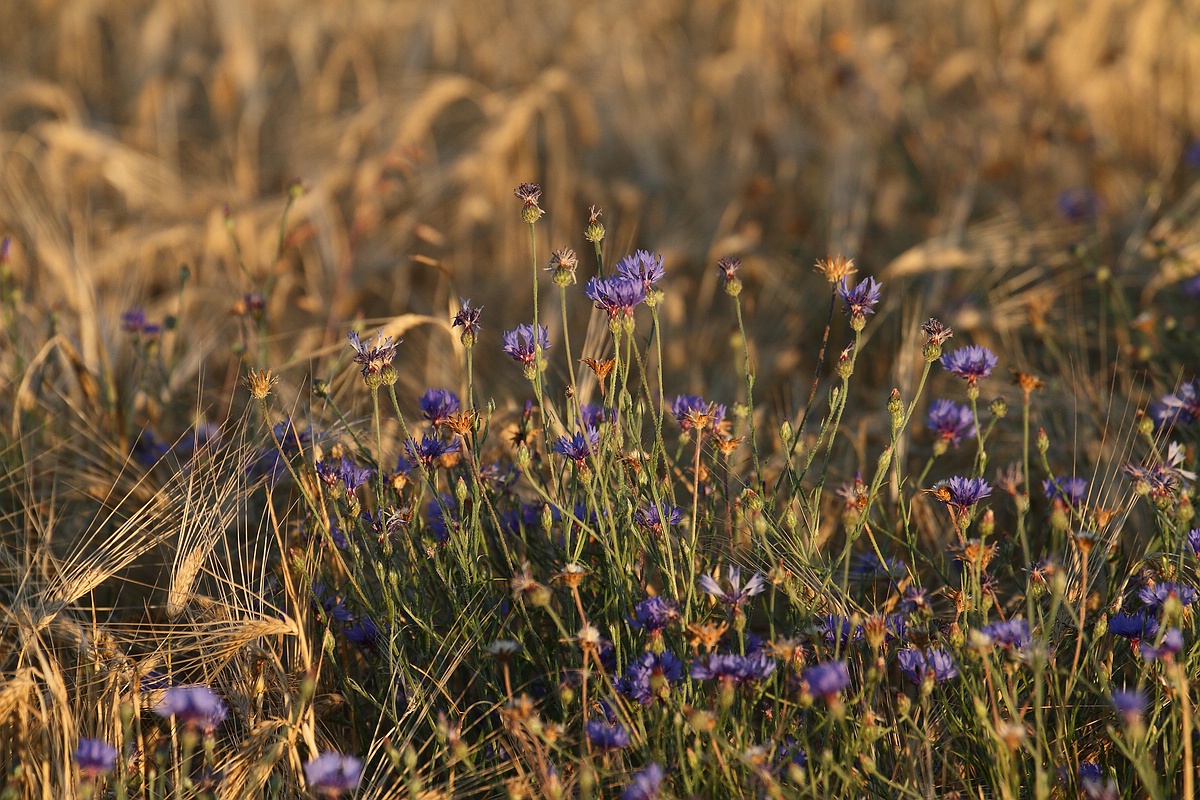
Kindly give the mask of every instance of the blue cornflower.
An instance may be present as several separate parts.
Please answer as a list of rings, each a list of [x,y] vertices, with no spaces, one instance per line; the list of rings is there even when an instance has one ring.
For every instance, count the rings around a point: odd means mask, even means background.
[[[1030,633],[1028,622],[1022,618],[1015,618],[1007,621],[1000,621],[986,625],[981,629],[982,633],[988,637],[996,644],[1005,649],[1021,649],[1030,642]]]
[[[638,603],[634,609],[634,617],[629,621],[633,627],[643,630],[652,635],[660,632],[673,621],[679,618],[678,605],[672,600],[657,596],[652,596]]]
[[[828,698],[834,697],[850,685],[850,677],[847,665],[845,661],[840,660],[812,666],[803,670],[801,677],[808,688],[809,693],[813,695]]]
[[[503,334],[503,351],[516,361],[520,362],[528,369],[534,369],[537,354],[535,348],[535,335],[533,326],[529,324],[520,324],[514,329]],[[537,328],[536,339],[537,349],[544,350],[550,347],[547,327],[539,324]]]
[[[690,677],[699,680],[720,680],[724,682],[740,684],[763,680],[773,673],[776,667],[776,662],[768,657],[765,653],[759,652],[751,655],[725,654],[711,654],[705,662],[694,661],[690,669]]]
[[[616,266],[616,271],[618,275],[639,281],[643,286],[643,292],[647,291],[655,284],[664,277],[663,256],[643,250],[637,250],[634,254],[627,256],[619,261]]]
[[[1148,699],[1144,692],[1137,690],[1116,689],[1112,693],[1111,700],[1114,707],[1127,723],[1133,723],[1142,717],[1148,704]]]
[[[907,648],[897,652],[897,659],[900,670],[909,678],[912,683],[920,685],[927,675],[932,675],[934,682],[939,684],[952,679],[959,674],[952,657],[946,650],[937,648],[925,652],[915,649]]]
[[[652,762],[640,771],[633,775],[632,779],[621,795],[621,800],[657,800],[665,775],[665,771],[661,765]]]
[[[419,443],[414,440],[407,441],[405,448],[409,459],[418,461],[427,469],[433,469],[435,465],[443,456],[459,452],[459,446],[457,442],[447,443],[435,436],[424,434]]]
[[[671,405],[671,412],[684,432],[691,431],[697,418],[709,415],[710,421],[707,427],[710,431],[716,429],[724,419],[727,408],[723,405],[709,402],[698,396],[688,396],[682,395],[675,398]]]
[[[998,358],[992,351],[985,347],[978,345],[969,345],[945,354],[941,357],[940,362],[946,370],[968,381],[969,386],[974,387],[979,379],[988,377],[998,363]]]
[[[116,748],[103,740],[85,738],[80,740],[74,753],[74,757],[82,778],[86,780],[93,780],[112,771],[115,767],[118,752]]]
[[[792,765],[803,768],[808,764],[808,757],[806,751],[798,746],[798,742],[792,737],[788,736],[779,747],[776,753],[776,762],[780,768]]]
[[[683,509],[669,504],[662,512],[656,505],[651,505],[645,508],[637,510],[634,515],[636,524],[645,530],[660,534],[669,526],[677,525],[681,522],[683,515]]]
[[[628,317],[633,315],[635,307],[645,301],[646,287],[640,279],[622,275],[617,275],[607,278],[593,277],[586,283],[584,294],[594,302],[596,308],[607,312],[611,320],[621,315]]]
[[[369,616],[365,616],[358,620],[344,625],[342,630],[348,641],[363,649],[372,650],[377,649],[382,640],[382,632]]]
[[[871,277],[867,277],[851,289],[848,275],[838,285],[837,292],[845,304],[844,313],[852,317],[862,318],[867,314],[874,314],[874,307],[880,300],[881,284]]]
[[[840,642],[843,646],[862,639],[864,634],[861,625],[853,625],[849,619],[836,614],[826,614],[818,627],[827,643],[834,644]]]
[[[644,652],[637,661],[632,663],[627,667],[625,676],[617,682],[618,689],[644,706],[650,706],[656,697],[661,697],[669,690],[670,684],[679,682],[683,677],[683,666],[679,659],[667,650],[660,653]]]
[[[482,307],[474,307],[470,305],[470,300],[465,300],[460,297],[460,308],[453,319],[451,327],[463,327],[461,338],[465,346],[473,346],[477,339],[478,333],[482,326],[480,322]]]
[[[593,428],[588,428],[583,432],[561,437],[552,445],[552,450],[575,462],[576,467],[582,471],[587,469],[587,459],[597,451],[600,437],[599,431]]]
[[[936,484],[932,494],[938,499],[962,513],[966,512],[984,498],[990,495],[991,487],[985,479],[956,476]]]
[[[1140,643],[1139,648],[1142,655],[1147,661],[1164,660],[1169,660],[1182,651],[1184,643],[1181,631],[1177,628],[1170,628],[1163,635],[1162,641],[1156,647],[1153,643],[1144,640]]]
[[[754,596],[766,590],[767,586],[765,577],[760,573],[756,573],[749,579],[744,587],[741,585],[740,568],[736,566],[729,566],[727,572],[730,589],[727,593],[714,578],[708,575],[701,576],[699,583],[700,589],[704,592],[715,597],[732,610],[737,610]]]
[[[970,406],[957,404],[950,400],[938,399],[931,404],[927,419],[928,426],[942,442],[956,447],[965,438],[973,438],[975,434],[974,418]]]
[[[1187,545],[1195,555],[1200,556],[1200,528],[1196,528],[1191,530],[1190,530],[1187,536]]]
[[[395,356],[399,342],[393,343],[392,337],[384,337],[382,330],[377,332],[374,344],[369,345],[362,342],[357,332],[349,331],[348,338],[355,351],[354,362],[360,365],[360,372],[364,378],[369,380],[378,375],[386,368],[391,366]]]
[[[361,759],[334,752],[327,752],[319,755],[305,764],[304,771],[309,787],[314,793],[328,797],[336,797],[344,793],[355,791],[360,782],[363,766]]]
[[[1087,497],[1087,480],[1079,477],[1060,477],[1058,478],[1050,478],[1043,481],[1043,490],[1047,499],[1052,501],[1059,500],[1071,506],[1079,506]]]
[[[347,493],[353,492],[359,487],[363,485],[370,479],[372,472],[371,468],[359,467],[355,462],[343,456],[337,461],[323,460],[315,465],[318,476],[324,483],[332,488],[341,483]]]
[[[162,698],[154,708],[154,712],[164,718],[174,717],[189,728],[200,730],[207,734],[211,734],[226,716],[226,707],[222,700],[211,688],[201,685],[178,686],[167,689]]]
[[[431,500],[427,505],[427,514],[429,530],[434,533],[439,543],[443,544],[448,541],[452,530],[457,531],[460,526],[460,520],[456,518],[458,511],[455,496],[443,492],[438,499]]]
[[[855,555],[849,573],[858,580],[892,580],[902,578],[907,574],[907,569],[903,561],[885,556],[882,561],[873,550]]]
[[[1108,622],[1108,632],[1131,640],[1135,642],[1144,638],[1153,638],[1158,634],[1158,622],[1144,610],[1133,614],[1119,613],[1113,615]]]
[[[629,734],[621,724],[617,723],[610,725],[603,721],[593,720],[586,723],[586,735],[593,746],[606,750],[620,749],[626,747],[630,744]]]
[[[130,333],[137,334],[141,333],[146,323],[146,318],[144,310],[141,307],[133,306],[121,314],[122,328],[125,332]]]
[[[1158,402],[1151,406],[1150,415],[1158,427],[1168,427],[1176,424],[1189,425],[1200,419],[1200,379],[1183,384],[1174,392],[1163,395]]]
[[[595,404],[585,404],[580,407],[579,412],[585,427],[600,429],[604,424],[615,422],[616,416],[616,409],[606,409],[603,405]]]
[[[1179,600],[1180,604],[1185,607],[1191,605],[1196,599],[1196,591],[1194,587],[1176,582],[1164,582],[1144,587],[1139,591],[1138,596],[1149,609],[1156,612],[1169,598],[1174,597]]]
[[[442,389],[428,389],[419,400],[419,406],[425,418],[432,424],[435,429],[441,426],[449,416],[460,410],[460,400],[453,391]]]
[[[897,607],[900,612],[906,614],[911,614],[918,611],[925,612],[932,612],[928,589],[916,586],[909,586],[905,591],[904,595]]]
[[[1056,199],[1056,209],[1063,218],[1072,223],[1079,223],[1094,218],[1099,212],[1101,208],[1101,202],[1099,196],[1091,190],[1085,187],[1072,187],[1061,192]]]

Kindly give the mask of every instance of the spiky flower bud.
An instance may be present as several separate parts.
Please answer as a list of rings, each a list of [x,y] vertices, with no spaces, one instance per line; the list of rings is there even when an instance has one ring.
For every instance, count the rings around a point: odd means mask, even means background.
[[[1003,418],[1006,416],[1008,407],[1005,399],[1001,397],[998,397],[991,402],[990,409],[993,416],[997,418]]]
[[[589,211],[589,222],[585,228],[584,235],[585,239],[594,244],[598,244],[605,238],[605,227],[599,222],[599,218],[602,214],[602,210],[596,206],[592,206]]]

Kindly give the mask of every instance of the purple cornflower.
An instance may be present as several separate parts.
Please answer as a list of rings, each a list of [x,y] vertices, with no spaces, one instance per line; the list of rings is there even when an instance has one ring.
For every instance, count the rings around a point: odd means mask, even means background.
[[[688,396],[682,395],[676,397],[671,404],[671,412],[684,432],[691,431],[694,421],[698,416],[711,415],[711,420],[708,426],[709,431],[716,429],[724,419],[727,408],[723,405],[709,402],[698,396]]]
[[[451,327],[462,327],[463,331],[461,335],[464,345],[468,345],[467,338],[472,346],[477,339],[478,333],[482,327],[480,320],[483,306],[476,307],[470,306],[470,300],[465,300],[460,297],[460,308],[453,319]]]
[[[617,682],[618,689],[644,706],[650,706],[656,697],[660,697],[669,690],[670,684],[679,682],[683,677],[683,666],[679,659],[667,650],[660,653],[644,652],[637,661],[632,663],[627,667],[625,676]]]
[[[636,524],[645,530],[660,534],[669,526],[677,525],[681,522],[683,515],[683,509],[669,504],[662,512],[656,505],[651,505],[645,508],[637,510],[634,515]]]
[[[310,790],[317,794],[332,798],[355,790],[360,783],[363,766],[362,761],[356,757],[344,755],[336,752],[324,752],[311,760],[303,767]]]
[[[701,576],[699,583],[700,589],[704,592],[715,597],[732,610],[737,610],[754,596],[766,590],[766,579],[762,574],[757,572],[749,579],[744,587],[741,585],[740,568],[736,566],[729,566],[727,572],[730,589],[727,593],[714,578],[708,575]]]
[[[929,428],[942,442],[955,447],[965,438],[973,438],[975,434],[974,418],[969,406],[957,404],[950,400],[938,399],[931,404],[928,414],[927,423]]]
[[[1187,545],[1195,555],[1200,556],[1200,528],[1196,528],[1191,530],[1190,530],[1187,536]]]
[[[1072,187],[1061,192],[1056,199],[1056,208],[1059,214],[1069,222],[1078,223],[1094,218],[1099,212],[1101,208],[1101,202],[1099,196],[1086,187]]]
[[[164,718],[174,717],[188,728],[200,730],[207,734],[211,734],[226,716],[226,708],[222,700],[210,687],[200,685],[178,686],[167,689],[162,698],[154,708],[154,712]]]
[[[894,580],[904,577],[907,573],[907,569],[903,561],[885,556],[882,561],[874,551],[868,551],[863,553],[855,555],[850,571],[851,575],[859,580]]]
[[[829,699],[834,697],[850,685],[850,677],[846,662],[840,660],[817,665],[804,669],[801,676],[811,694]]]
[[[1138,594],[1139,598],[1143,601],[1150,610],[1156,612],[1170,598],[1175,597],[1183,607],[1191,605],[1196,599],[1196,591],[1194,587],[1176,582],[1165,582],[1143,587]]]
[[[613,750],[627,747],[630,743],[629,734],[621,724],[617,723],[610,725],[603,721],[593,720],[586,723],[586,735],[592,745],[604,750]]]
[[[690,677],[699,680],[718,680],[739,684],[763,680],[773,673],[777,663],[761,651],[750,655],[744,656],[736,654],[711,654],[705,662],[694,661],[690,669]]]
[[[646,285],[639,279],[623,275],[617,275],[607,278],[593,277],[586,283],[584,294],[594,302],[596,308],[607,312],[611,320],[621,315],[628,317],[633,315],[635,307],[645,301]]]
[[[913,684],[920,685],[927,675],[932,675],[934,682],[939,684],[952,679],[959,674],[956,666],[950,654],[943,649],[932,649],[926,652],[910,648],[906,648],[897,653],[898,666]]]
[[[122,328],[125,332],[133,334],[141,333],[146,323],[146,317],[143,309],[138,306],[133,306],[121,314]]]
[[[1147,661],[1164,660],[1171,660],[1176,655],[1182,652],[1184,643],[1181,631],[1177,628],[1170,628],[1163,635],[1162,641],[1156,646],[1147,640],[1140,642],[1139,649],[1142,655]]]
[[[635,605],[634,616],[629,622],[633,627],[643,630],[652,635],[660,632],[673,621],[679,618],[678,604],[673,601],[659,596],[652,596]]]
[[[906,589],[903,597],[898,605],[898,610],[905,614],[911,614],[918,611],[925,612],[932,612],[929,597],[929,593],[926,588],[915,586],[910,586]]]
[[[641,282],[643,287],[643,292],[648,292],[651,287],[664,277],[663,256],[643,250],[638,250],[633,254],[625,257],[618,262],[615,269],[617,274]]]
[[[996,644],[1005,649],[1021,649],[1030,642],[1030,633],[1028,622],[1022,618],[1015,618],[1007,621],[1000,621],[986,625],[981,629],[982,633],[988,637]]]
[[[1148,703],[1148,698],[1144,693],[1138,690],[1117,689],[1112,692],[1111,700],[1114,707],[1127,723],[1135,722],[1143,715]]]
[[[332,488],[341,483],[347,493],[351,493],[364,484],[370,479],[372,472],[371,468],[359,467],[355,462],[343,456],[337,461],[320,461],[315,465],[318,476],[324,484]]]
[[[737,274],[741,267],[742,263],[739,258],[732,256],[726,256],[718,260],[717,265],[717,269],[723,283],[727,284],[738,279]]]
[[[853,625],[849,619],[836,614],[826,614],[818,627],[825,641],[831,644],[839,643],[844,646],[862,639],[864,634],[861,625]]]
[[[598,429],[588,428],[583,432],[561,437],[552,445],[552,450],[573,461],[581,472],[587,469],[587,459],[596,453],[598,448],[600,435]]]
[[[535,368],[537,349],[544,350],[550,347],[547,326],[538,324],[536,347],[535,343],[533,326],[529,324],[519,324],[516,328],[503,334],[503,351],[513,359],[523,364],[527,370]]]
[[[419,406],[424,416],[432,425],[435,429],[440,427],[447,419],[451,415],[460,410],[460,400],[453,391],[442,389],[428,389],[419,400]]]
[[[363,649],[370,650],[376,649],[382,641],[382,635],[380,630],[370,617],[364,616],[360,620],[343,625],[343,631],[348,641]]]
[[[1108,623],[1108,632],[1129,639],[1135,643],[1144,638],[1154,638],[1157,634],[1159,623],[1144,610],[1134,614],[1118,613],[1113,615]]]
[[[979,379],[988,377],[999,361],[997,357],[989,348],[978,345],[968,345],[945,354],[941,357],[940,362],[946,370],[966,380],[970,387],[974,387]]]
[[[604,406],[596,404],[585,404],[580,407],[579,412],[585,427],[600,429],[604,424],[615,422],[616,417],[616,413],[615,409],[606,409]]]
[[[81,776],[86,780],[93,780],[114,770],[118,753],[117,749],[103,740],[85,738],[80,740],[73,754]]]
[[[1157,427],[1168,427],[1176,424],[1189,425],[1200,419],[1200,381],[1195,380],[1183,384],[1174,392],[1163,395],[1158,402],[1151,406],[1150,414]]]
[[[457,442],[447,443],[435,436],[424,434],[419,443],[414,440],[407,441],[405,447],[409,460],[419,461],[427,470],[432,469],[442,456],[458,452],[459,446]]]
[[[1050,478],[1043,481],[1043,490],[1047,499],[1052,501],[1059,500],[1070,506],[1079,506],[1087,497],[1087,480],[1079,477],[1060,477],[1058,478]]]
[[[849,277],[844,277],[838,286],[837,292],[845,304],[844,313],[852,317],[863,317],[867,314],[874,314],[874,306],[879,302],[881,286],[873,277],[866,277],[851,289],[849,282]]]
[[[991,487],[984,478],[969,478],[956,476],[944,481],[939,482],[935,487],[934,494],[940,500],[953,507],[961,513],[965,513],[984,498],[990,495]]]
[[[662,766],[653,762],[632,776],[632,780],[621,794],[621,800],[657,800],[665,776],[665,772]]]
[[[399,342],[393,343],[392,337],[385,337],[381,329],[377,334],[373,345],[363,344],[357,332],[349,332],[348,337],[355,352],[353,359],[355,363],[359,364],[361,373],[364,378],[369,380],[378,375],[386,368],[391,366],[396,353]]]

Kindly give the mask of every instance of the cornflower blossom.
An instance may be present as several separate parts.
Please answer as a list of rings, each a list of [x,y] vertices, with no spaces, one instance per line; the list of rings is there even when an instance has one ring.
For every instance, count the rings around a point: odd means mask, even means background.
[[[340,484],[347,493],[351,493],[368,481],[373,473],[370,468],[360,467],[353,461],[342,456],[337,462],[326,460],[316,463],[315,468],[318,476],[324,484],[332,488],[336,487]]]
[[[712,577],[708,575],[700,576],[699,585],[701,590],[717,599],[732,610],[738,610],[754,596],[766,590],[767,584],[765,577],[757,572],[749,579],[744,587],[741,583],[740,568],[736,566],[730,566],[727,571],[727,575],[730,586],[729,591],[723,590],[718,582]]]
[[[98,739],[82,738],[79,742],[73,754],[81,776],[86,780],[94,780],[114,770],[118,753],[117,748],[102,740]]]
[[[343,632],[349,642],[365,650],[373,650],[378,648],[382,641],[382,632],[370,617],[365,616],[358,620],[343,625]]]
[[[451,415],[459,411],[460,407],[460,400],[453,391],[442,389],[428,389],[419,400],[419,406],[425,419],[429,421],[435,429],[441,427]]]
[[[1017,618],[1005,621],[1000,621],[986,625],[981,629],[981,633],[988,637],[991,641],[1005,649],[1023,649],[1031,640],[1028,622],[1022,618]]]
[[[1182,652],[1184,643],[1181,630],[1177,628],[1170,628],[1163,635],[1162,641],[1156,645],[1148,641],[1142,641],[1139,645],[1140,654],[1148,661],[1163,660],[1171,660],[1176,655]]]
[[[1167,455],[1164,460],[1141,466],[1130,463],[1123,466],[1123,471],[1133,479],[1135,493],[1149,496],[1153,501],[1172,497],[1186,485],[1196,480],[1196,473],[1180,468],[1186,459],[1186,450],[1177,442],[1171,442],[1167,448]]]
[[[617,274],[641,282],[643,287],[643,293],[648,292],[658,281],[662,280],[665,274],[662,255],[638,249],[634,254],[627,256],[619,261],[615,268]]]
[[[1190,530],[1187,536],[1187,545],[1195,555],[1200,556],[1200,528],[1196,528],[1191,530]]]
[[[446,455],[459,452],[459,446],[457,442],[446,443],[437,437],[426,434],[421,437],[420,442],[409,440],[405,445],[406,452],[410,460],[419,461],[427,470],[432,469],[440,458]]]
[[[1081,223],[1096,217],[1102,208],[1101,200],[1096,193],[1085,187],[1071,187],[1060,192],[1056,200],[1056,209],[1063,218],[1072,223]]]
[[[636,306],[644,302],[646,297],[646,286],[641,280],[625,275],[617,275],[607,278],[593,277],[586,283],[584,294],[594,302],[597,309],[605,311],[612,320],[620,316],[631,317]]]
[[[1111,634],[1128,639],[1135,644],[1143,638],[1152,638],[1157,635],[1158,627],[1158,622],[1144,610],[1133,614],[1119,613],[1115,614],[1109,619],[1107,630]]]
[[[653,762],[632,776],[632,780],[621,794],[621,800],[657,800],[665,775],[664,767]]]
[[[525,366],[528,371],[534,369],[538,349],[543,350],[550,348],[548,328],[540,323],[537,327],[536,342],[535,348],[535,336],[533,326],[529,324],[519,324],[516,328],[503,334],[503,351],[512,358]]]
[[[969,387],[975,387],[979,379],[988,377],[998,363],[998,357],[988,348],[978,345],[968,345],[945,354],[941,357],[940,362],[945,369],[968,382]]]
[[[690,677],[699,680],[719,680],[725,683],[742,684],[764,680],[776,670],[776,662],[761,651],[752,655],[724,654],[711,654],[705,662],[694,661],[690,669]]]
[[[645,530],[660,534],[669,526],[677,525],[681,522],[683,515],[683,509],[677,506],[669,505],[662,511],[654,504],[636,511],[634,516],[636,524]]]
[[[1128,724],[1134,723],[1142,717],[1148,704],[1148,699],[1144,692],[1137,690],[1116,689],[1112,691],[1111,700],[1114,708]]]
[[[919,611],[925,613],[932,613],[928,589],[916,586],[909,586],[906,590],[897,607],[899,611],[905,614],[911,614]]]
[[[392,366],[399,342],[393,343],[392,337],[385,337],[381,329],[376,335],[374,343],[369,345],[362,342],[357,332],[352,331],[348,333],[349,340],[355,351],[354,362],[360,365],[360,371],[364,379],[372,383],[375,378],[380,378],[384,369]]]
[[[227,712],[225,705],[218,695],[210,687],[200,685],[178,686],[167,689],[162,698],[154,708],[154,712],[164,718],[174,717],[188,728],[202,731],[206,734],[211,734],[224,719]]]
[[[480,320],[483,306],[476,307],[470,306],[470,300],[465,300],[460,297],[460,308],[453,319],[451,327],[462,327],[463,329],[460,339],[465,347],[472,347],[478,338],[478,334],[482,327]]]
[[[722,281],[727,284],[738,279],[737,274],[743,264],[739,258],[732,256],[727,256],[718,260],[717,265],[718,272]]]
[[[804,669],[801,674],[802,681],[807,685],[810,694],[828,699],[835,697],[850,685],[850,676],[846,662],[840,660],[817,665]]]
[[[727,411],[724,405],[705,401],[702,397],[681,395],[675,398],[671,404],[671,412],[685,433],[693,429],[693,421],[699,416],[710,415],[709,430],[715,430],[723,421]]]
[[[844,313],[852,317],[861,319],[868,314],[874,314],[874,308],[880,299],[881,284],[872,277],[867,277],[853,287],[850,286],[849,277],[844,277],[838,285],[837,293],[845,304]]]
[[[1087,480],[1079,477],[1060,477],[1058,478],[1050,478],[1043,481],[1043,490],[1047,499],[1053,501],[1060,501],[1072,507],[1078,507],[1087,497]]]
[[[975,438],[974,416],[969,406],[957,404],[950,400],[938,399],[931,404],[927,419],[928,428],[937,436],[939,441],[947,445],[957,447],[963,439]]]
[[[853,625],[849,619],[835,614],[829,614],[824,616],[819,626],[819,630],[827,643],[831,644],[840,643],[844,646],[862,639],[864,635],[862,625]]]
[[[932,649],[927,652],[907,647],[897,653],[898,666],[913,684],[920,685],[927,675],[931,675],[935,683],[940,684],[952,679],[959,674],[951,655],[944,649]]]
[[[979,502],[991,494],[991,487],[984,478],[969,478],[956,476],[936,484],[932,492],[937,499],[952,507],[960,513],[966,513]]]
[[[615,422],[616,416],[616,409],[606,409],[603,405],[593,404],[584,404],[579,408],[579,413],[585,427],[600,429],[604,424]]]
[[[310,760],[304,767],[305,777],[311,790],[316,794],[331,798],[356,790],[361,780],[363,765],[362,761],[356,757],[333,752],[325,752]]]
[[[146,323],[146,318],[144,310],[141,307],[133,306],[121,314],[122,328],[125,332],[135,334],[141,333]]]
[[[583,432],[561,437],[552,445],[552,450],[573,461],[578,469],[582,471],[587,469],[587,459],[596,453],[599,445],[600,432],[593,428],[588,428]]]
[[[630,743],[630,737],[625,728],[620,723],[609,724],[603,721],[593,720],[586,724],[586,735],[592,745],[603,750],[613,750],[627,747]]]
[[[643,630],[651,635],[659,633],[680,616],[677,603],[672,600],[657,596],[652,596],[638,603],[634,609],[634,617],[629,620],[632,627]]]
[[[885,557],[882,561],[874,551],[868,551],[855,556],[850,569],[850,575],[859,580],[893,580],[903,578],[907,573],[907,569],[903,561],[893,558]]]
[[[617,681],[617,688],[627,696],[645,706],[651,705],[655,699],[669,692],[670,684],[680,682],[683,677],[683,663],[667,650],[661,653],[645,652],[638,659],[627,667],[625,676]]]
[[[1182,606],[1186,607],[1195,602],[1197,594],[1195,588],[1189,585],[1176,582],[1165,582],[1143,587],[1139,592],[1138,596],[1150,611],[1156,612],[1171,598],[1177,599]]]

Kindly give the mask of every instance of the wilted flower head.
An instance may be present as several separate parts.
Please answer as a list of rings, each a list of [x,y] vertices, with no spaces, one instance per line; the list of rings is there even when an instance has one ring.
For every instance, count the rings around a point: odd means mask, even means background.
[[[848,277],[842,279],[838,286],[837,292],[845,304],[844,313],[852,317],[861,317],[867,314],[874,314],[874,308],[880,300],[881,285],[872,277],[868,277],[851,288]]]
[[[957,404],[950,400],[938,399],[931,404],[928,414],[928,427],[941,441],[956,447],[965,438],[973,438],[975,434],[974,417],[969,406]]]
[[[445,423],[450,416],[459,410],[460,406],[459,398],[453,391],[444,389],[428,389],[419,400],[419,406],[424,416],[436,429]]]
[[[619,261],[616,266],[617,274],[640,282],[643,286],[643,290],[647,291],[655,284],[663,278],[665,274],[663,263],[663,256],[643,250],[637,250],[634,254],[627,256]]]
[[[846,662],[840,660],[817,665],[804,669],[801,675],[803,681],[807,684],[808,690],[812,695],[829,698],[837,695],[850,685],[850,677]]]
[[[708,430],[716,429],[724,419],[727,410],[724,405],[709,402],[698,396],[689,396],[679,395],[671,402],[671,411],[684,432],[690,431],[696,419],[705,416],[709,418]]]
[[[371,380],[373,376],[377,376],[386,368],[392,366],[399,342],[393,343],[392,338],[384,336],[382,330],[376,333],[374,344],[369,345],[362,342],[357,332],[349,332],[348,337],[355,352],[353,359],[355,363],[360,364],[360,371],[364,379]]]
[[[226,716],[226,708],[222,700],[211,688],[201,685],[174,686],[166,690],[162,698],[154,708],[155,713],[164,718],[174,717],[187,727],[211,734]]]
[[[727,283],[736,279],[742,263],[739,258],[731,256],[727,256],[718,260],[717,265],[718,271],[723,282]]]
[[[624,748],[630,745],[630,737],[625,728],[619,723],[610,724],[599,720],[593,720],[586,723],[586,735],[593,746],[605,750],[611,750]]]
[[[946,370],[966,380],[970,386],[975,386],[979,379],[988,377],[999,361],[997,357],[989,348],[978,345],[967,345],[944,355],[939,359]]]
[[[656,800],[659,795],[661,785],[665,777],[665,772],[662,766],[653,762],[634,775],[630,783],[621,794],[621,800]]]
[[[553,273],[553,279],[556,285],[563,286],[575,283],[575,275],[578,264],[578,256],[574,250],[568,247],[557,249],[553,251],[546,270]]]
[[[482,307],[472,307],[469,300],[465,300],[460,297],[460,308],[453,319],[452,327],[463,327],[462,337],[464,346],[472,346],[477,339],[478,333],[482,326],[480,322]]]
[[[522,219],[529,224],[536,222],[545,212],[538,205],[542,190],[539,185],[532,183],[521,183],[514,191],[514,195],[523,202]]]
[[[503,349],[505,353],[528,368],[534,367],[537,353],[537,349],[544,350],[550,347],[547,327],[541,324],[537,325],[536,344],[535,349],[535,336],[533,326],[529,324],[520,324],[514,329],[503,334]]]
[[[817,261],[814,270],[820,274],[831,284],[839,284],[857,271],[854,265],[854,261],[839,254],[839,255],[825,258]]]
[[[584,294],[595,303],[595,307],[608,313],[610,319],[623,315],[628,318],[633,315],[635,307],[646,299],[646,286],[640,279],[619,274],[606,278],[593,277],[586,283]]]
[[[85,738],[80,740],[74,753],[74,757],[82,777],[86,780],[92,780],[113,771],[118,753],[117,749],[103,740]]]
[[[741,585],[740,568],[736,566],[729,566],[727,572],[730,589],[726,592],[715,579],[708,575],[701,576],[699,584],[702,591],[716,598],[732,610],[740,608],[752,597],[766,590],[767,584],[765,577],[760,573],[756,573],[749,579],[744,587]]]
[[[361,779],[363,765],[360,759],[334,752],[326,752],[309,761],[304,767],[305,775],[310,789],[317,794],[331,798],[356,790]]]

